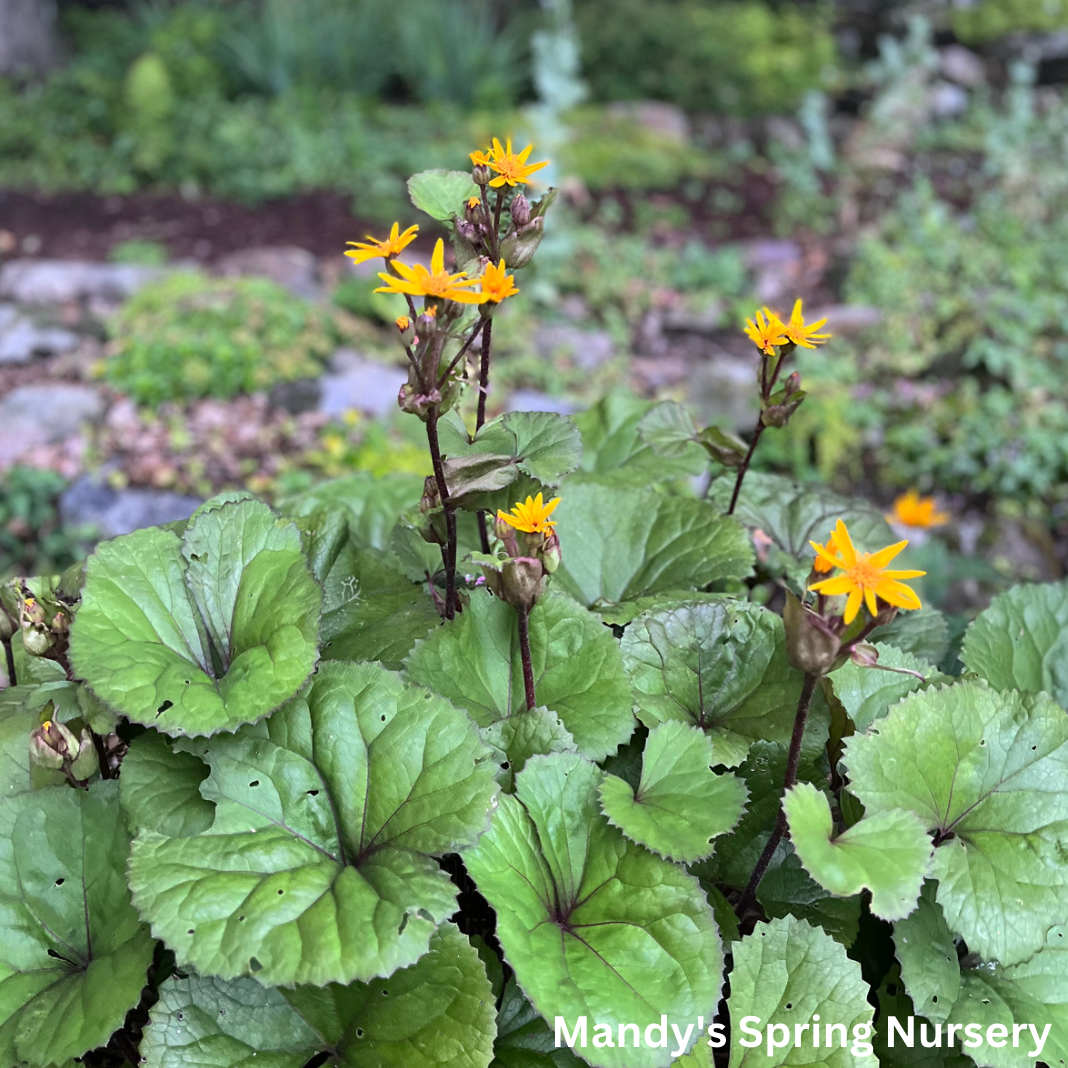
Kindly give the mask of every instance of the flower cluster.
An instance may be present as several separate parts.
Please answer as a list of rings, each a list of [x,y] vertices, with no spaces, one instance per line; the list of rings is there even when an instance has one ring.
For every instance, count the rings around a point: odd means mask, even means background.
[[[507,139],[506,146],[502,148],[500,141],[494,137],[491,147],[484,152],[478,151],[470,153],[470,158],[475,168],[484,168],[489,171],[495,172],[496,176],[478,184],[496,188],[500,188],[506,185],[513,188],[519,184],[527,184],[532,174],[548,165],[549,160],[527,165],[526,161],[532,151],[533,145],[529,144],[518,154],[513,154],[511,138]],[[478,174],[475,181],[484,175]]]
[[[502,600],[522,610],[530,610],[544,591],[548,577],[558,568],[561,558],[559,541],[555,531],[555,523],[549,518],[559,503],[559,497],[545,503],[540,493],[515,504],[508,513],[498,509],[495,530],[502,547],[496,554],[480,554],[477,558],[482,567],[487,585]]]

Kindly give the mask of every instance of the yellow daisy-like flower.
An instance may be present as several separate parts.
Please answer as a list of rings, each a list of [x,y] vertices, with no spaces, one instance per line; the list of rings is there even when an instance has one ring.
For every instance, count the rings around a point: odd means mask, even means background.
[[[514,280],[514,275],[507,275],[505,262],[502,257],[498,266],[488,263],[481,278],[481,301],[486,302],[499,303],[509,297],[515,295],[519,292]]]
[[[934,497],[920,497],[917,490],[913,488],[896,498],[891,512],[886,514],[887,520],[895,524],[924,529],[944,525],[950,518],[948,513],[936,510]]]
[[[493,161],[493,148],[483,151],[475,151],[468,154],[474,166],[484,166],[488,167],[492,165]]]
[[[420,264],[409,266],[397,261],[393,262],[393,267],[400,277],[384,273],[378,275],[386,284],[375,289],[375,293],[393,293],[441,299],[449,299],[459,303],[474,304],[480,303],[483,299],[479,294],[471,292],[466,288],[478,284],[478,279],[467,278],[463,273],[449,274],[444,267],[444,242],[438,239],[432,257],[430,270]]]
[[[886,570],[886,566],[909,542],[904,540],[874,553],[859,554],[853,544],[844,522],[839,518],[833,536],[837,553],[832,554],[823,546],[810,542],[818,557],[844,573],[810,585],[808,589],[828,595],[849,594],[843,619],[847,626],[852,623],[859,611],[862,600],[873,617],[877,614],[877,598],[896,607],[907,609],[920,609],[921,603],[915,592],[900,580],[924,576],[926,572],[915,570]]]
[[[357,242],[346,242],[356,248],[345,252],[346,256],[352,257],[357,264],[376,258],[391,259],[396,256],[408,246],[418,233],[419,229],[418,225],[409,226],[403,233],[399,233],[399,223],[394,222],[388,239],[380,241],[366,234],[367,243]]]
[[[834,335],[828,334],[821,334],[817,332],[827,323],[826,318],[810,325],[805,324],[802,312],[802,299],[797,299],[794,305],[790,319],[785,325],[785,332],[788,339],[798,346],[811,349],[815,349],[819,345],[824,343]],[[773,314],[765,308],[765,312],[769,315]]]
[[[507,185],[513,187],[519,184],[526,184],[533,173],[548,165],[549,160],[527,165],[526,160],[534,146],[530,144],[518,154],[513,154],[511,140],[507,139],[506,148],[502,148],[498,139],[494,138],[489,167],[499,175],[489,182],[490,187],[497,188]]]
[[[547,503],[543,503],[543,497],[540,492],[536,497],[527,497],[525,502],[515,504],[511,510],[512,515],[498,510],[497,519],[506,522],[517,530],[528,533],[551,533],[555,526],[548,518],[559,503],[560,498],[555,498]]]
[[[766,309],[767,319],[766,323],[760,311],[755,313],[755,322],[751,319],[746,319],[747,325],[744,332],[766,355],[774,355],[774,347],[785,344],[788,339],[786,332],[786,326],[772,313]]]

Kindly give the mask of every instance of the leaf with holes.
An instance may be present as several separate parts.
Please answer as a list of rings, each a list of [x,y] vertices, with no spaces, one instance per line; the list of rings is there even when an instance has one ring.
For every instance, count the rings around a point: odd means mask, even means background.
[[[907,915],[915,906],[931,857],[931,843],[923,823],[915,813],[904,809],[883,811],[863,818],[840,834],[835,836],[830,806],[824,793],[811,784],[799,783],[785,794],[783,806],[788,822],[791,841],[804,867],[821,886],[839,896],[848,897],[866,888],[872,892],[871,911],[882,919],[895,920]]]
[[[583,604],[596,608],[620,608],[624,603],[666,591],[691,591],[723,579],[744,577],[752,571],[753,551],[744,529],[732,517],[724,516],[703,501],[663,495],[651,490],[626,488],[599,479],[571,479],[561,492],[561,501],[554,514],[564,560],[553,581]]]
[[[1017,689],[1033,692],[1046,691],[1063,707],[1068,708],[1068,582],[1039,585],[1021,585],[994,598],[990,606],[975,619],[966,632],[961,656],[966,668],[977,673],[999,689]]]
[[[849,790],[861,800],[869,817],[893,809],[911,809],[934,835],[935,849],[931,875],[939,880],[938,898],[949,924],[981,958],[1009,965],[1025,961],[1045,944],[1048,928],[1068,918],[1068,870],[1062,861],[1068,850],[1068,717],[1048,696],[996,691],[978,680],[910,694],[867,734],[848,738],[843,759],[850,776]]]
[[[105,1043],[140,999],[155,944],[132,908],[124,874],[130,840],[118,802],[118,783],[98,782],[88,792],[59,787],[5,799],[0,804],[0,1064],[59,1065]]]
[[[971,955],[960,961],[953,936],[937,903],[935,883],[927,882],[916,911],[894,925],[894,944],[903,979],[918,1014],[937,1024],[957,1025],[958,1042],[963,1042],[962,1026],[978,1024],[984,1033],[990,1025],[1003,1025],[1011,1037],[1016,1025],[1021,1048],[1013,1048],[1011,1041],[1003,1049],[987,1044],[968,1050],[978,1066],[1012,1068],[1035,1063],[1036,1056],[1049,1065],[1068,1063],[1068,929],[1064,925],[1051,928],[1042,947],[1027,961],[1006,968],[995,962],[986,964]]]
[[[325,663],[308,690],[265,722],[228,737],[183,744],[210,766],[200,794],[215,805],[214,823],[202,833],[180,839],[143,829],[135,840],[128,872],[136,906],[181,962],[226,979],[249,974],[268,984],[367,981],[413,963],[426,951],[433,929],[456,910],[456,888],[433,858],[471,845],[485,827],[495,788],[493,761],[467,717],[443,699],[373,664]]]
[[[537,702],[556,713],[582,753],[592,759],[601,759],[629,738],[634,725],[630,694],[616,641],[596,617],[564,596],[550,592],[529,613],[529,632]],[[411,678],[467,709],[482,728],[512,716],[525,715],[526,706],[516,613],[512,607],[482,591],[473,591],[468,607],[450,626],[440,628],[415,647],[406,666]]]
[[[578,752],[575,741],[556,714],[545,708],[530,710],[497,721],[481,731],[484,741],[494,749],[501,770],[497,779],[508,792],[513,791],[515,775],[523,768],[530,757],[555,752]]]
[[[669,859],[690,863],[711,854],[715,838],[733,829],[743,812],[747,793],[744,782],[733,775],[712,773],[713,744],[701,730],[673,720],[656,726],[648,735],[643,755],[641,778],[636,791],[618,776],[605,775],[600,790],[602,810],[612,825],[620,828],[628,838]]]
[[[208,735],[262,718],[293,696],[308,678],[317,660],[321,594],[305,563],[300,534],[295,525],[279,521],[265,504],[243,500],[199,513],[181,538],[162,528],[142,530],[102,544],[89,559],[83,599],[72,625],[70,651],[72,665],[97,696],[131,719],[173,734]]]
[[[828,1068],[879,1068],[875,1057],[847,1046],[824,1042],[816,1053],[809,1034],[800,1031],[802,1041],[795,1046],[797,1024],[809,1025],[816,1014],[824,1024],[842,1024],[850,1036],[854,1028],[871,1024],[873,1011],[867,1001],[868,985],[862,978],[859,964],[848,958],[844,947],[804,921],[790,917],[757,924],[752,933],[733,945],[734,967],[730,977],[731,992],[728,1001],[729,1018],[736,1027],[746,1017],[758,1017],[748,1025],[764,1030],[765,1040],[745,1048],[732,1041],[730,1068],[777,1068],[788,1065],[818,1065]]]
[[[186,837],[206,831],[213,824],[215,807],[200,794],[200,785],[208,774],[208,767],[192,753],[175,750],[170,739],[153,731],[147,731],[132,742],[121,764],[120,798],[129,825],[135,832],[141,829],[156,831],[168,837]]]
[[[617,1023],[634,1023],[641,1029],[661,1021],[661,1013],[684,1028],[700,1014],[711,1020],[720,996],[723,957],[712,911],[696,879],[628,840],[600,814],[597,795],[601,770],[577,754],[533,756],[516,779],[517,796],[501,795],[489,831],[464,856],[466,868],[497,914],[497,936],[519,984],[537,1011],[548,1021],[560,1016],[573,1028],[581,1015],[616,1032]],[[607,1068],[653,1068],[664,1063],[664,1051],[656,1048],[594,1048],[589,1044],[581,1053],[590,1064]]]
[[[441,1068],[486,1068],[492,1057],[494,1018],[492,991],[476,951],[451,923],[445,923],[432,935],[428,952],[416,963],[383,979],[346,986],[267,988],[248,978],[224,979],[196,976],[169,979],[160,987],[160,1000],[152,1009],[141,1048],[146,1068],[182,1068],[193,1063],[203,1068],[235,1068],[252,1065],[269,1068],[301,1068],[310,1061],[332,1068]]]
[[[642,614],[628,627],[621,641],[624,662],[636,700],[638,715],[647,726],[674,720],[703,728],[713,742],[713,763],[733,767],[743,761],[753,740],[789,741],[804,675],[787,663],[783,623],[779,616],[747,601],[732,600],[704,603],[687,603]]]

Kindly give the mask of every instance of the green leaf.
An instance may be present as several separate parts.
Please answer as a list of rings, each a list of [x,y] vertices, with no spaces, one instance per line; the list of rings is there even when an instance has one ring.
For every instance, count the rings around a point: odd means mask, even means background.
[[[893,645],[881,644],[879,648],[879,664],[892,667],[902,667],[926,675],[926,682],[911,675],[861,666],[848,660],[829,676],[835,694],[853,721],[857,732],[863,732],[875,721],[885,716],[890,708],[910,692],[949,680],[939,672],[932,670],[929,664],[910,653],[904,653]]]
[[[105,1043],[139,1000],[153,954],[153,942],[131,906],[124,876],[129,840],[118,801],[118,783],[98,781],[88,792],[61,787],[5,799],[0,805],[0,1064],[59,1065]]]
[[[692,446],[698,431],[688,410],[678,402],[664,401],[651,408],[640,420],[637,427],[639,438],[659,456],[673,458],[684,457],[692,453]]]
[[[448,171],[444,169],[433,169],[418,173],[409,178],[407,185],[410,198],[414,206],[440,222],[446,222],[454,215],[462,214],[465,201],[480,194],[478,188],[473,182],[469,171]]]
[[[801,1032],[802,1042],[795,1046],[795,1024],[809,1024],[817,1013],[822,1024],[844,1024],[851,1042],[855,1026],[870,1034],[873,1011],[867,1001],[868,985],[862,978],[859,964],[847,957],[845,948],[806,922],[788,917],[757,924],[752,934],[733,945],[734,967],[730,977],[731,992],[727,1005],[734,1028],[747,1016],[760,1018],[751,1027],[764,1030],[764,1042],[746,1049],[738,1043],[743,1033],[737,1029],[732,1037],[730,1068],[776,1068],[787,1065],[820,1065],[829,1068],[877,1068],[877,1061],[872,1053],[853,1052],[853,1046],[822,1042],[817,1052],[812,1045],[811,1031]]]
[[[639,434],[639,424],[657,405],[628,393],[613,393],[585,412],[572,417],[582,436],[582,471],[610,477],[617,483],[643,488],[653,482],[690,477],[701,473],[708,467],[704,451],[695,443],[676,457],[661,456]]]
[[[495,1056],[490,1068],[582,1068],[583,1064],[566,1046],[557,1047],[554,1032],[520,991],[513,976],[505,984],[497,1019],[497,1036],[494,1048]]]
[[[641,779],[636,792],[621,778],[606,774],[600,788],[602,809],[611,824],[621,829],[628,838],[673,861],[691,862],[710,855],[716,837],[733,829],[744,811],[747,792],[743,781],[732,775],[712,773],[713,743],[701,730],[671,720],[658,725],[648,734],[643,755]]]
[[[768,918],[797,918],[823,930],[827,935],[844,946],[852,946],[857,939],[862,908],[860,896],[840,897],[832,894],[817,883],[802,867],[799,857],[794,852],[776,858],[760,883],[757,898]]]
[[[841,834],[835,835],[830,806],[824,793],[811,784],[799,783],[786,793],[783,804],[788,822],[791,841],[804,867],[821,886],[839,896],[851,896],[866,888],[872,892],[871,910],[874,914],[889,921],[908,915],[915,906],[931,857],[931,843],[923,823],[915,813],[907,810],[886,810],[863,818]]]
[[[713,763],[733,767],[743,761],[751,743],[758,739],[787,741],[791,734],[804,675],[787,664],[782,618],[750,602],[730,599],[709,603],[688,603],[640,615],[627,629],[621,641],[623,659],[634,693],[639,717],[649,726],[674,720],[703,728],[713,743]]]
[[[1068,847],[1068,716],[1046,696],[994,691],[978,680],[910,694],[868,733],[848,739],[843,760],[850,774],[850,791],[862,801],[869,816],[893,809],[910,809],[936,837],[932,876],[939,879],[938,899],[951,925],[982,958],[1008,965],[1026,960],[1045,943],[1047,930],[1068,914],[1068,872],[1062,860]]]
[[[160,1000],[152,1010],[140,1050],[147,1068],[185,1068],[191,1064],[206,1068],[301,1068],[319,1054],[328,1054],[322,1065],[356,1068],[486,1068],[492,1056],[494,1015],[492,991],[476,951],[451,923],[445,923],[432,935],[428,952],[415,964],[368,984],[330,985],[322,989],[304,986],[285,990],[266,988],[250,978],[223,979],[193,975],[183,979],[169,979],[160,987]]]
[[[1021,585],[994,598],[990,606],[976,618],[966,632],[961,656],[966,668],[985,678],[997,689],[1017,689],[1032,692],[1047,691],[1062,707],[1068,707],[1068,582],[1039,585]]]
[[[578,752],[575,740],[556,714],[545,708],[537,708],[530,711],[525,711],[493,723],[481,731],[483,740],[495,750],[501,770],[497,780],[510,792],[514,790],[514,776],[523,768],[530,757],[555,752]]]
[[[931,665],[940,665],[949,648],[949,627],[946,617],[936,609],[925,607],[919,610],[900,613],[892,622],[873,631],[869,639],[880,647],[888,645],[919,658]]]
[[[426,951],[434,927],[455,912],[456,888],[432,858],[470,845],[484,828],[495,789],[492,760],[466,715],[442,699],[373,664],[325,663],[308,689],[263,724],[205,742],[183,744],[211,767],[200,793],[216,805],[213,825],[203,833],[178,839],[142,829],[133,847],[128,874],[136,906],[182,962],[225,979],[248,974],[267,984],[364,982],[413,963]]]
[[[732,517],[722,516],[703,501],[662,495],[651,490],[629,488],[594,479],[573,479],[565,485],[555,516],[564,561],[553,579],[575,599],[591,607],[610,606],[663,592],[698,589],[725,578],[743,578],[751,572],[754,553],[743,528]]]
[[[181,542],[174,533],[153,527],[103,543],[89,559],[82,603],[72,625],[70,652],[72,665],[97,696],[134,721],[174,734],[205,736],[264,717],[291,697],[304,683],[316,664],[320,591],[307,569],[297,526],[279,522],[267,506],[248,500],[201,513],[188,527]]]
[[[928,882],[915,912],[894,925],[894,943],[904,982],[919,1014],[940,1025],[957,1025],[955,1037],[957,1047],[965,1043],[969,1037],[962,1027],[977,1023],[984,1035],[990,1024],[1007,1027],[1009,1042],[1005,1049],[984,1044],[968,1050],[977,1065],[995,1068],[1009,1068],[1036,1063],[1037,1037],[1028,1029],[1021,1028],[1019,1049],[1012,1048],[1013,1025],[1035,1025],[1040,1037],[1047,1024],[1050,1028],[1039,1059],[1049,1065],[1068,1063],[1068,927],[1051,927],[1044,944],[1029,960],[1006,968],[994,961],[986,965],[971,955],[960,961],[953,936],[936,901],[934,883]]]
[[[594,616],[565,597],[550,591],[537,604],[528,616],[531,656],[538,703],[556,713],[582,753],[592,759],[601,759],[629,737],[634,725],[630,693],[616,640]],[[478,725],[485,728],[502,719],[527,715],[516,613],[512,607],[482,591],[473,591],[468,605],[458,619],[417,644],[407,662],[408,675],[466,709]]]
[[[781,476],[749,471],[746,476],[734,515],[747,526],[760,529],[786,557],[780,558],[769,557],[767,565],[773,571],[779,564],[793,580],[801,584],[810,571],[814,554],[809,543],[811,539],[823,545],[839,518],[844,520],[856,545],[867,551],[874,551],[894,542],[892,532],[882,515],[858,501],[840,496],[823,487],[797,483]],[[728,506],[735,479],[732,472],[730,478],[716,480],[710,498],[722,509]]]
[[[547,1021],[562,1016],[572,1028],[583,1014],[592,1022],[609,1025],[614,1036],[618,1023],[659,1024],[663,1014],[684,1028],[702,1014],[711,1020],[720,996],[723,957],[711,909],[695,878],[625,839],[598,811],[599,768],[574,754],[532,757],[517,778],[517,796],[501,795],[488,833],[464,857],[469,872],[497,915],[497,934],[519,984],[535,1008]],[[588,1063],[607,1068],[651,1068],[664,1063],[664,1051],[657,1048],[596,1048],[593,1035],[581,1054]]]
[[[201,795],[199,787],[208,774],[207,766],[190,752],[175,751],[170,740],[150,729],[133,741],[122,761],[120,781],[120,798],[129,825],[135,832],[142,829],[154,831],[169,837],[186,837],[206,831],[214,821],[215,806]]]

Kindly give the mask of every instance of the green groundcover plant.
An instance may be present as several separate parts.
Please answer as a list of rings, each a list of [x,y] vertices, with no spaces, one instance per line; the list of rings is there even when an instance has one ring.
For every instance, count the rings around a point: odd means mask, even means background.
[[[7,1068],[116,1064],[522,1068],[795,1065],[1062,1065],[1068,1055],[1068,670],[1068,584],[1019,587],[997,598],[964,635],[961,677],[946,676],[947,624],[920,601],[885,520],[863,503],[746,470],[763,432],[782,427],[805,398],[795,371],[779,381],[793,350],[828,340],[797,305],[788,320],[762,309],[745,331],[758,347],[760,419],[748,443],[694,424],[681,406],[615,395],[573,419],[545,412],[486,417],[495,308],[520,293],[514,276],[536,255],[553,191],[531,204],[523,191],[540,165],[496,141],[464,172],[427,172],[411,179],[412,203],[450,227],[458,271],[447,271],[441,244],[428,267],[399,260],[415,228],[358,243],[350,255],[383,261],[381,289],[397,295],[397,334],[411,368],[399,405],[425,425],[434,471],[417,503],[408,477],[344,477],[271,507],[242,492],[212,498],[187,521],[113,538],[64,575],[17,580],[0,589],[0,630],[10,685],[0,693],[0,1064]],[[474,427],[455,408],[466,385],[480,390]],[[689,481],[712,461],[725,469],[700,498]]]

